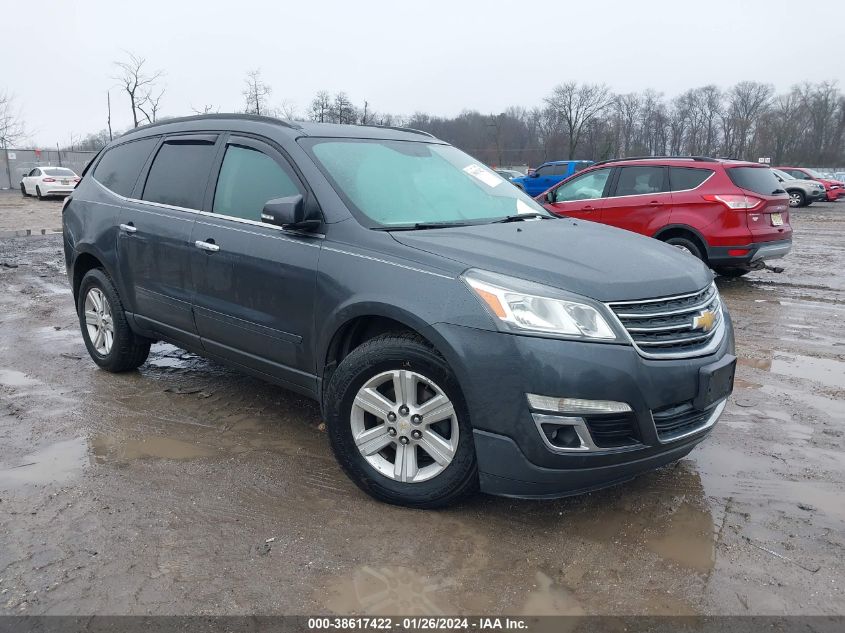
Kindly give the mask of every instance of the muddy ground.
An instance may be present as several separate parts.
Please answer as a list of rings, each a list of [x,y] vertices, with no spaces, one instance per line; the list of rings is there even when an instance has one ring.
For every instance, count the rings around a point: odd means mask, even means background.
[[[63,266],[59,235],[0,240],[0,613],[61,614],[411,613],[612,614],[845,614],[845,457],[845,335],[845,202],[816,205],[794,212],[795,246],[782,274],[755,272],[742,279],[717,282],[734,318],[740,362],[736,392],[711,437],[681,462],[613,489],[559,501],[527,502],[480,496],[457,508],[430,513],[377,504],[352,485],[335,464],[314,403],[167,345],[157,344],[139,372],[115,376],[95,368],[81,341]]]

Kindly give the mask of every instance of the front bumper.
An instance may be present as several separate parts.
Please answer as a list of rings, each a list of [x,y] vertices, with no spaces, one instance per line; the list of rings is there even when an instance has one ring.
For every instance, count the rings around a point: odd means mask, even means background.
[[[725,313],[725,335],[715,352],[703,357],[672,360],[649,360],[640,356],[631,345],[591,343],[505,334],[441,323],[434,327],[451,348],[446,357],[457,374],[470,412],[482,491],[492,494],[544,498],[571,495],[611,485],[683,457],[712,430],[725,401],[713,407],[715,415],[689,432],[667,439],[658,433],[652,413],[693,402],[699,394],[699,370],[733,354],[734,346],[730,317]],[[636,440],[633,444],[580,452],[555,451],[543,436],[525,397],[527,393],[591,400],[610,400],[627,403]]]

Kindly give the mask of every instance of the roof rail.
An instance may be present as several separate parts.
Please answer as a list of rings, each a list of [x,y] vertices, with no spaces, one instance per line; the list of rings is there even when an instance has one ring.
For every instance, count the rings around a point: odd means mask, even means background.
[[[372,127],[406,132],[419,134],[424,135],[431,138],[437,138],[432,134],[425,131],[413,128],[397,126],[383,125],[365,125],[368,127]]]
[[[173,123],[178,123],[212,119],[210,120],[229,119],[262,121],[293,129],[301,129],[301,127],[295,123],[274,117],[259,115],[240,113],[210,113],[190,116],[171,118],[161,120],[131,129],[127,133],[133,132],[137,130],[145,130],[150,128]]]
[[[592,166],[600,165],[615,162],[631,160],[665,160],[669,159],[674,160],[690,160],[698,162],[718,162],[719,159],[710,157],[698,156],[667,156],[644,156],[626,157],[603,160],[595,163]]]

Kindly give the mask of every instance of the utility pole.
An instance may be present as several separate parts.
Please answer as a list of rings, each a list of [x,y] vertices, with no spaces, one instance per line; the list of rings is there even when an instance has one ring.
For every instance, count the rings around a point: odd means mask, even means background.
[[[61,152],[58,141],[57,140],[56,145],[57,149],[58,161],[59,166],[62,166],[62,161]]]
[[[107,91],[107,122],[109,134],[109,138],[110,142],[113,140],[112,135],[111,118],[110,95],[110,91]]]

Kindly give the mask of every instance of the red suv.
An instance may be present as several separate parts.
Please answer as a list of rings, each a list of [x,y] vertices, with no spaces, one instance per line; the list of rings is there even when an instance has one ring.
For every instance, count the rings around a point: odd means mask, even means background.
[[[825,188],[826,196],[827,201],[835,201],[840,197],[845,196],[845,183],[837,180],[822,177],[819,173],[809,168],[795,167],[778,167],[776,168],[787,173],[795,178],[802,180],[814,180],[823,184]]]
[[[769,168],[755,163],[699,157],[648,157],[606,161],[592,165],[538,196],[537,200],[553,213],[607,224],[656,238],[681,249],[701,259],[718,273],[727,276],[739,276],[762,265],[763,260],[782,257],[791,250],[792,231],[789,221],[789,197]]]

